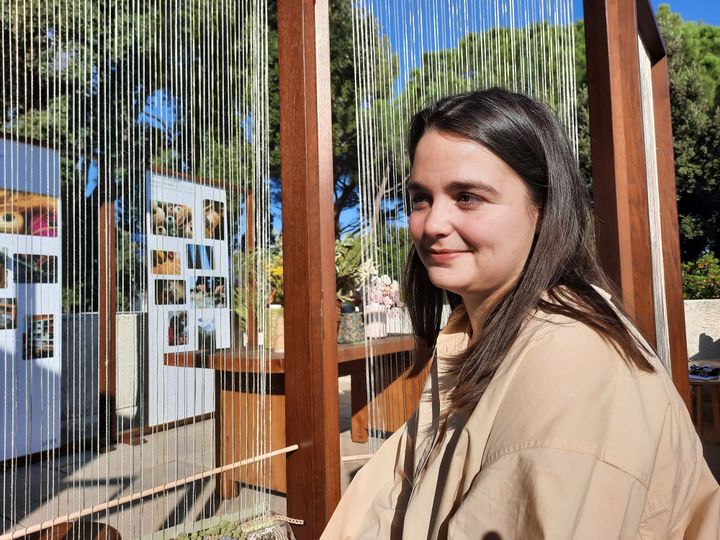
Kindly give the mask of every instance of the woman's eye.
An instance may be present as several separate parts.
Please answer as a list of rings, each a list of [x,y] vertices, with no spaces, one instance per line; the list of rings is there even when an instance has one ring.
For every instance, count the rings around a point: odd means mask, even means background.
[[[469,193],[460,193],[457,197],[457,201],[460,205],[465,206],[474,206],[479,204],[483,202],[482,198],[476,195]]]
[[[415,194],[410,197],[411,210],[417,210],[422,208],[428,204],[428,197],[423,194]]]

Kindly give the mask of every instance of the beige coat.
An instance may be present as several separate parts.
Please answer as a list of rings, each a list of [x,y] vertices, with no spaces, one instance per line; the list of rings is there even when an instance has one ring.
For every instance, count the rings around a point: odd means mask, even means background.
[[[446,538],[455,539],[511,539],[720,538],[720,491],[703,458],[702,449],[685,406],[659,360],[650,358],[658,373],[648,374],[629,368],[612,347],[585,325],[561,316],[538,313],[523,329],[474,411],[442,435],[436,435],[437,417],[446,400],[437,386],[443,375],[443,359],[467,346],[467,314],[457,311],[438,339],[437,352],[417,415],[383,444],[378,453],[356,474],[323,534],[322,539]]]

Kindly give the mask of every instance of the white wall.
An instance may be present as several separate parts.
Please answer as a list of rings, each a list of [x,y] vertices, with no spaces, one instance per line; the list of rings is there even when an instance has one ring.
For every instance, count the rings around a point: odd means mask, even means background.
[[[96,437],[98,432],[98,313],[84,313],[75,315],[63,315],[62,366],[61,444]],[[141,426],[140,407],[142,393],[141,380],[148,375],[142,373],[141,367],[146,361],[146,313],[125,313],[117,315],[117,347],[116,406],[119,429]]]
[[[684,304],[686,323],[686,332],[688,355],[691,360],[699,360],[711,358],[720,359],[720,298],[710,300],[686,300]]]

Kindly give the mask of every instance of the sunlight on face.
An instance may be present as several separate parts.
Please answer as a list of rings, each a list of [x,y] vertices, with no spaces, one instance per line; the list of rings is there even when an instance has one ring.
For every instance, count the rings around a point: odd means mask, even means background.
[[[409,186],[412,211],[410,218],[410,233],[421,260],[427,268],[429,276],[435,286],[459,294],[467,304],[483,304],[499,296],[518,279],[529,254],[538,222],[538,210],[530,201],[528,189],[520,176],[502,160],[483,146],[470,140],[430,129],[421,138],[416,149]]]

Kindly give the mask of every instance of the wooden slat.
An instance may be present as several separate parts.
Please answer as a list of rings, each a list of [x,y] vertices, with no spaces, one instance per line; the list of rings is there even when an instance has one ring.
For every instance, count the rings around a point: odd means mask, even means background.
[[[659,197],[661,202],[660,211],[664,273],[670,352],[671,372],[674,384],[690,410],[691,406],[690,389],[688,383],[687,348],[683,293],[682,288],[682,273],[679,234],[679,225],[676,198],[676,187],[674,163],[667,57],[663,57],[652,68],[653,97],[655,124]]]
[[[638,32],[648,52],[652,65],[666,56],[666,51],[662,37],[650,4],[649,0],[637,0],[636,6],[637,12],[637,22]]]
[[[164,365],[180,367],[191,367],[212,369],[223,372],[248,373],[269,373],[276,374],[285,372],[285,354],[266,351],[261,351],[255,347],[220,350],[210,354],[195,352],[196,351],[164,353]],[[337,349],[338,364],[342,364],[365,358],[370,354],[376,357],[405,352],[414,351],[415,341],[412,335],[400,335],[372,340],[367,346],[365,342],[350,344],[338,344]]]
[[[116,273],[116,247],[115,210],[112,201],[105,201],[99,209],[99,233],[98,240],[99,268],[98,272],[99,290],[98,298],[99,306],[98,382],[99,386],[99,445],[105,449],[112,448],[117,439],[116,400],[116,322],[117,300]]]
[[[327,0],[278,0],[278,41],[280,104],[280,144],[283,211],[284,288],[286,416],[287,444],[299,444],[300,448],[287,457],[287,478],[288,486],[287,515],[305,520],[305,526],[294,528],[298,540],[318,539],[340,497],[339,437],[335,288],[332,149],[330,87],[329,22]]]
[[[646,181],[636,17],[636,0],[584,0],[586,36],[593,186],[598,248],[602,266],[621,291],[623,304],[643,335],[652,345],[656,344],[651,252]]]

